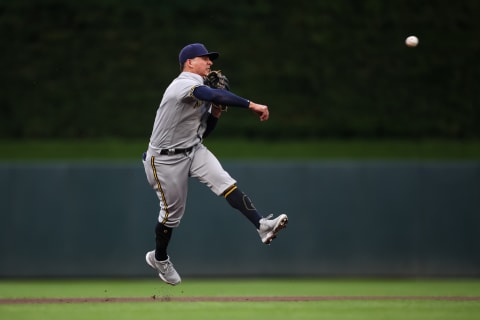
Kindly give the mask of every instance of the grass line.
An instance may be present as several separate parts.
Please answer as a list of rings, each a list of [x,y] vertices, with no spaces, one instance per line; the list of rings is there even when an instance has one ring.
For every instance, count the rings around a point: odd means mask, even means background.
[[[480,160],[480,141],[424,140],[413,141],[399,140],[318,140],[296,141],[279,141],[228,139],[211,139],[204,142],[220,159],[236,159],[301,160],[329,159],[366,160],[370,159],[383,160],[397,159],[404,160]],[[0,140],[0,161],[28,161],[51,160],[121,160],[136,161],[140,159],[142,152],[147,148],[148,140],[127,140],[107,139],[103,140]]]
[[[173,287],[166,285],[157,279],[141,280],[116,279],[104,280],[99,279],[55,280],[50,279],[36,280],[0,280],[0,298],[5,299],[19,298],[28,299],[59,299],[74,298],[79,301],[91,297],[98,297],[99,302],[65,303],[0,304],[0,319],[18,320],[29,319],[46,320],[75,319],[96,319],[115,320],[140,319],[144,320],[166,318],[170,320],[183,319],[243,319],[247,320],[256,319],[296,320],[309,319],[354,320],[404,320],[477,320],[480,313],[480,300],[439,300],[443,297],[460,296],[472,299],[480,296],[479,279],[396,280],[340,279],[290,279],[186,279],[181,285]],[[309,301],[266,301],[266,297],[276,296],[321,297],[325,300]],[[239,297],[242,302],[226,300],[232,297]],[[259,301],[247,301],[248,297],[259,297]],[[211,301],[201,301],[201,297],[211,297]],[[132,302],[125,301],[129,296],[134,298]],[[413,300],[404,298],[416,296]],[[187,299],[198,299],[192,302]],[[115,301],[111,297],[119,297]],[[372,300],[365,299],[372,296]]]

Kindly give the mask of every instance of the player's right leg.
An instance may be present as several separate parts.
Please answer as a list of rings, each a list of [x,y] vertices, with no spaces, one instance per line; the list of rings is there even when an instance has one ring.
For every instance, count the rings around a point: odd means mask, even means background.
[[[188,189],[188,178],[189,158],[182,154],[170,156],[166,155],[158,155],[149,150],[143,159],[147,179],[159,198],[160,209],[157,224],[155,228],[155,249],[146,253],[146,263],[156,270],[159,276],[164,282],[173,285],[180,283],[181,279],[174,267],[167,253],[167,249],[172,233],[173,229],[179,225],[184,213]]]
[[[173,266],[169,258],[163,261],[158,261],[155,257],[155,249],[146,253],[146,260],[147,264],[151,266],[153,269],[157,270],[159,277],[165,282],[171,285],[176,285],[181,282],[181,278]]]
[[[156,246],[155,250],[150,251],[146,253],[146,260],[147,264],[157,271],[160,278],[165,282],[169,284],[174,285],[181,283],[181,277],[175,269],[167,253],[167,248],[170,241],[173,229],[168,227],[158,221],[155,230],[155,238]]]

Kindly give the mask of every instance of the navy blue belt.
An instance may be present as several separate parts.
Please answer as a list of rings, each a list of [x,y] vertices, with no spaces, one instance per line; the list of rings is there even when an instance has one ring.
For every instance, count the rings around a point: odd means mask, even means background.
[[[193,147],[188,147],[190,148],[178,149],[164,149],[160,150],[160,154],[163,155],[173,155],[183,153],[187,153],[191,151],[192,151]]]

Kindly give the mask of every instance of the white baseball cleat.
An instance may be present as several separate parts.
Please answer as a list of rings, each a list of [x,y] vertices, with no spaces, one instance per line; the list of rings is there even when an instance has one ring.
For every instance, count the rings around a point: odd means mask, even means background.
[[[158,271],[158,274],[161,279],[168,284],[172,285],[176,285],[181,282],[181,278],[173,266],[169,258],[164,261],[157,261],[155,257],[155,250],[146,253],[146,261],[149,266]]]
[[[276,238],[278,232],[286,227],[288,222],[288,218],[286,214],[282,214],[274,219],[270,219],[274,216],[272,214],[260,220],[260,226],[258,230],[257,230],[263,243],[270,245],[271,241]]]

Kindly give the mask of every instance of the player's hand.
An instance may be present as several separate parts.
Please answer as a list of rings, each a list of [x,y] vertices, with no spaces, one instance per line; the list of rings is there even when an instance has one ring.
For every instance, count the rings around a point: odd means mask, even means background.
[[[259,115],[260,119],[260,121],[264,121],[268,120],[269,116],[269,111],[267,106],[265,105],[257,104],[253,102],[250,102],[249,108],[257,114]]]
[[[222,112],[222,108],[216,105],[212,105],[211,109],[211,113],[214,117],[219,118],[220,118]]]

